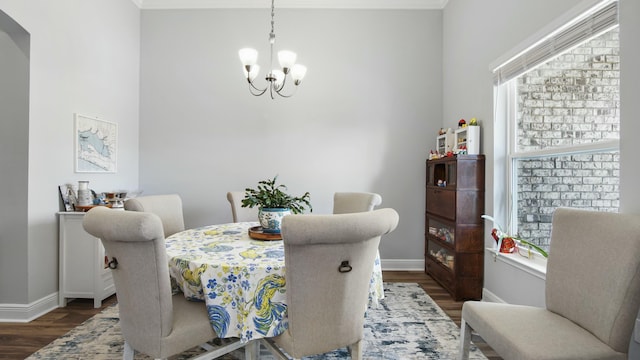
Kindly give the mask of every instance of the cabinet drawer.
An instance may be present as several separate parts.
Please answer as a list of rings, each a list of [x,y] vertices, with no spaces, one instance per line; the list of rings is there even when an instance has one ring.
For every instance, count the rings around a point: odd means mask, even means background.
[[[438,188],[427,188],[427,197],[426,202],[427,212],[441,216],[454,221],[456,217],[456,195],[455,191]]]
[[[453,273],[442,266],[430,258],[426,258],[426,263],[427,273],[430,275],[439,283],[449,291],[453,291],[454,286],[453,279]]]

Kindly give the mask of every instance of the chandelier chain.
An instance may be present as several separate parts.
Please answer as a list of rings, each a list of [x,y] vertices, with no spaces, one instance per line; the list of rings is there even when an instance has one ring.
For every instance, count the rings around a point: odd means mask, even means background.
[[[275,35],[274,26],[275,8],[274,4],[275,0],[272,0],[271,9],[271,33],[274,38]]]

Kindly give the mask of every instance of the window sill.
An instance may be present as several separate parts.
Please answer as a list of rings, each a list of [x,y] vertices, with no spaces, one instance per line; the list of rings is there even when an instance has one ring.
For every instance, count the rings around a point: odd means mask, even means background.
[[[489,253],[494,261],[499,261],[519,269],[543,280],[546,280],[546,273],[547,259],[540,255],[533,253],[533,257],[529,258],[516,254],[512,254],[498,253],[496,249],[490,248],[484,249]]]

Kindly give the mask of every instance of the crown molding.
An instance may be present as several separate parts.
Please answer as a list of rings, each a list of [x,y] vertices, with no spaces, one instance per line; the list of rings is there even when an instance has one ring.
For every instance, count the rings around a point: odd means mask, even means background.
[[[275,3],[277,8],[321,9],[405,9],[438,10],[444,8],[448,0],[279,0]],[[271,4],[268,0],[132,0],[135,5],[142,9],[237,9],[260,8],[270,8]]]

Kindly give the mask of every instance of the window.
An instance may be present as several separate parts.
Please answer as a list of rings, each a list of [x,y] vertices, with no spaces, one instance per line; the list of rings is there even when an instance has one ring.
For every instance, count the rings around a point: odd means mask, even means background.
[[[619,204],[619,49],[617,19],[617,1],[606,1],[573,21],[568,25],[494,70],[497,92],[496,110],[497,118],[505,122],[508,143],[505,149],[507,189],[505,212],[510,231],[549,250],[552,212],[559,206],[617,212]]]

